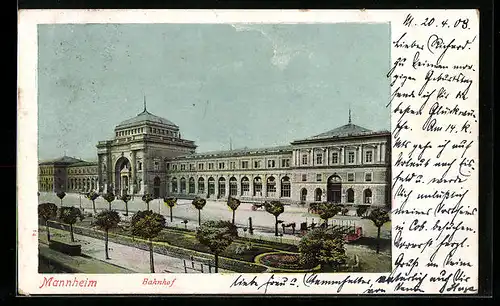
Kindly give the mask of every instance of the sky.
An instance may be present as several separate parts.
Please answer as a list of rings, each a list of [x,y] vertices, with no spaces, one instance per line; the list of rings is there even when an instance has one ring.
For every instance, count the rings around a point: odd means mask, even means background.
[[[102,24],[38,25],[38,124],[39,160],[45,160],[65,155],[94,161],[97,157],[97,141],[113,139],[115,125],[142,112],[145,96],[148,111],[158,116],[166,118],[179,126],[182,138],[195,141],[198,152],[230,149],[230,141],[233,148],[287,145],[292,141],[316,135],[348,123],[348,108],[352,109],[352,123],[374,130],[390,130],[390,111],[386,106],[390,98],[389,80],[385,76],[390,67],[390,24],[340,24]]]

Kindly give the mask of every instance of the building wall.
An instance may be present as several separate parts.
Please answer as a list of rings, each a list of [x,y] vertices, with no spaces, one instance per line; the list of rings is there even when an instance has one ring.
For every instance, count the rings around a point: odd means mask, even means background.
[[[376,206],[382,206],[389,205],[390,161],[390,152],[388,148],[389,135],[347,139],[339,141],[299,144],[293,145],[288,152],[277,154],[250,154],[242,156],[209,156],[201,154],[176,158],[167,162],[167,195],[183,198],[191,198],[195,196],[202,196],[214,199],[226,200],[229,188],[229,179],[234,178],[237,182],[237,192],[236,196],[245,201],[259,201],[275,199],[291,203],[327,201],[328,179],[334,175],[338,175],[341,179],[341,203],[354,205],[369,204]],[[281,186],[283,177],[288,177],[290,181],[290,197],[281,197]],[[254,177],[260,177],[262,181],[262,194],[254,194]],[[215,178],[215,194],[208,197],[207,184],[209,178]],[[270,176],[275,178],[276,192],[267,192],[267,180]],[[249,178],[250,194],[244,193],[241,184],[244,177]],[[205,185],[204,192],[200,193],[198,189],[198,178],[203,178]],[[189,192],[188,182],[192,178],[195,182],[195,193]],[[350,188],[354,191],[354,201],[347,201],[347,193]],[[186,179],[186,191],[181,193],[181,179]],[[219,194],[219,185],[224,185],[225,192],[223,196]],[[282,159],[290,159],[289,167],[282,164]],[[304,202],[301,196],[303,189],[308,191]],[[349,152],[354,152],[354,161],[350,163]],[[248,168],[242,168],[244,161],[249,161]],[[260,161],[261,167],[255,168],[255,161]],[[176,178],[177,184],[177,191],[173,187],[173,182]],[[275,160],[274,167],[267,163],[271,160]],[[317,189],[321,191],[321,197],[316,197]],[[306,155],[307,163],[303,163],[301,158]],[[371,197],[364,195],[371,190]],[[219,163],[224,163],[224,168],[219,167]],[[323,156],[318,160],[318,152]],[[221,176],[225,180],[219,184]],[[334,152],[338,153],[334,159]],[[212,164],[213,168],[208,167]]]

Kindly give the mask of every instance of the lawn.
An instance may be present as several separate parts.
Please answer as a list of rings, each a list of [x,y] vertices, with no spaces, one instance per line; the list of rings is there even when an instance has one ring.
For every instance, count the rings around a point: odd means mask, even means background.
[[[391,270],[390,240],[385,239],[381,239],[381,254],[376,254],[375,249],[376,239],[365,237],[354,243],[346,244],[346,251],[350,262],[356,254],[360,262],[360,270],[363,272],[387,272]],[[275,252],[298,252],[298,246],[282,243],[277,243],[252,239],[249,237],[238,237],[220,256],[243,262],[254,264],[256,256],[266,253]],[[195,236],[195,231],[182,229],[165,228],[155,240],[161,242],[165,242],[170,245],[186,249],[210,254],[209,248],[199,243]],[[130,229],[126,227],[113,229],[111,232],[130,237]],[[82,222],[78,222],[76,226],[86,227],[90,227],[90,220],[87,219]],[[384,226],[390,226],[390,224]]]

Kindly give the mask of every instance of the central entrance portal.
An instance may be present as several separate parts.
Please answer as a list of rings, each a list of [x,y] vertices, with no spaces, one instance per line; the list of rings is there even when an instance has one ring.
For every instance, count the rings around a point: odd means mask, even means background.
[[[339,203],[341,202],[341,191],[342,185],[340,176],[337,175],[337,174],[333,174],[335,175],[330,176],[327,183],[327,200],[328,202]]]
[[[124,157],[122,157],[117,160],[115,167],[115,194],[121,196],[128,193],[130,188],[131,168],[129,160]]]

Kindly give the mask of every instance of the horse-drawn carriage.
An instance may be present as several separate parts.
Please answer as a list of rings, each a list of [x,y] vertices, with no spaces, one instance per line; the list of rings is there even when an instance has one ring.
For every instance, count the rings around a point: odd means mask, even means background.
[[[264,209],[264,204],[262,203],[254,203],[252,206],[252,211],[261,210],[259,209]]]

